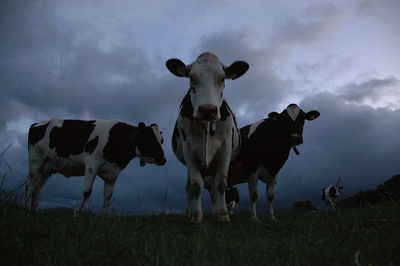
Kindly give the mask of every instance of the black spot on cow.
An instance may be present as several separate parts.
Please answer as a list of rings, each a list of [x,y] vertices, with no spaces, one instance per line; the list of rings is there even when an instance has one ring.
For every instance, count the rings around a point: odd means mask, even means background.
[[[201,194],[201,188],[199,183],[194,183],[191,185],[192,195],[195,197],[193,198],[198,198]]]
[[[186,135],[184,130],[182,129],[181,128],[183,140],[186,141]]]
[[[336,196],[336,188],[337,187],[333,186],[329,189],[329,195],[331,198],[335,198]]]
[[[40,126],[35,126],[38,124],[36,123],[31,125],[28,135],[28,140],[29,144],[34,145],[42,139],[43,139],[47,128],[49,124],[49,122]]]
[[[109,134],[108,141],[103,150],[103,155],[106,160],[111,163],[116,163],[120,169],[124,169],[131,160],[136,157],[135,146],[135,139],[137,131],[137,128],[125,123],[119,122],[114,125],[110,130]]]
[[[180,116],[188,118],[192,121],[194,121],[194,117],[193,116],[194,110],[193,106],[191,102],[191,97],[189,93],[190,92],[188,92],[183,99],[181,103],[180,110]]]
[[[251,198],[252,203],[253,202],[257,201],[258,197],[258,193],[259,192],[255,191],[251,194],[250,200]]]
[[[83,153],[84,150],[90,136],[95,126],[95,121],[71,120],[65,120],[60,128],[56,126],[51,130],[50,135],[50,139],[49,148],[55,148],[56,152],[59,157],[67,158],[72,155],[77,155]]]
[[[95,138],[91,140],[86,144],[85,151],[86,152],[90,154],[92,154],[95,149],[97,146],[99,138],[97,135]]]
[[[221,105],[220,110],[221,121],[225,121],[227,118],[228,117],[229,117],[232,112],[229,107],[226,101],[224,99]]]
[[[172,139],[173,148],[176,149],[177,149],[177,140],[180,136],[179,130],[178,129],[177,124],[176,122],[174,127]]]
[[[136,133],[135,144],[138,150],[142,156],[155,159],[153,160],[157,165],[161,165],[165,164],[165,159],[163,150],[155,135],[152,126],[147,126],[142,122],[140,122]]]

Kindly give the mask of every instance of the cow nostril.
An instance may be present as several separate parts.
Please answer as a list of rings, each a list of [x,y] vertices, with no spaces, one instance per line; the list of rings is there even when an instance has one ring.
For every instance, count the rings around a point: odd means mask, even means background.
[[[213,114],[217,113],[218,110],[216,106],[212,105],[201,105],[198,107],[198,111],[202,113],[208,113]]]
[[[218,109],[216,106],[209,104],[203,104],[205,105],[200,105],[198,108],[199,118],[203,120],[214,120],[216,117],[218,113]]]

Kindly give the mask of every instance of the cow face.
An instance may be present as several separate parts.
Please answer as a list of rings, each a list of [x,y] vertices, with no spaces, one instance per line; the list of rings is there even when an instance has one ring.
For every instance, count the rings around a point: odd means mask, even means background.
[[[136,153],[141,160],[142,167],[146,163],[154,163],[158,165],[165,165],[166,161],[162,147],[163,141],[162,132],[160,132],[157,124],[153,124],[150,126],[144,126],[146,125],[140,121],[136,136]]]
[[[331,188],[329,190],[329,195],[332,199],[336,199],[340,197],[340,193],[343,188],[342,186],[331,186]]]
[[[193,117],[200,121],[210,121],[220,119],[220,109],[223,99],[223,90],[225,86],[224,79],[235,79],[243,75],[248,70],[249,66],[246,62],[240,61],[234,62],[231,66],[227,67],[220,62],[217,56],[211,53],[207,52],[200,55],[195,62],[189,65],[186,65],[178,59],[171,59],[166,62],[167,67],[175,76],[190,78],[190,87],[189,92],[191,103],[193,107]]]
[[[270,118],[280,122],[284,129],[284,132],[287,132],[290,143],[295,147],[295,146],[303,143],[303,139],[302,134],[305,120],[314,120],[321,114],[317,111],[313,110],[307,113],[302,110],[295,104],[290,104],[284,111],[279,114],[276,112],[271,112],[268,116]]]

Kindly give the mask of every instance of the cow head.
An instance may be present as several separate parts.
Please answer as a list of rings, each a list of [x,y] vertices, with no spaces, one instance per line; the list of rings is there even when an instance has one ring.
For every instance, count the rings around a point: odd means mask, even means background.
[[[166,161],[162,147],[163,141],[162,132],[160,132],[157,124],[152,124],[149,126],[145,126],[144,122],[140,122],[137,129],[136,138],[136,153],[141,160],[140,163],[142,167],[147,163],[154,163],[158,165],[165,165]]]
[[[223,90],[225,86],[225,79],[231,79],[233,80],[243,75],[248,70],[249,66],[246,62],[240,61],[234,62],[231,66],[227,67],[220,62],[217,56],[209,52],[205,52],[199,56],[196,61],[189,65],[185,65],[180,59],[169,59],[166,63],[167,68],[176,76],[190,78],[190,86],[189,93],[193,110],[193,117],[200,121],[210,121],[220,119],[220,109],[223,99]]]
[[[332,199],[336,199],[340,197],[340,193],[343,188],[344,187],[340,186],[336,185],[337,186],[331,186],[331,188],[329,190],[329,195]]]
[[[284,111],[280,113],[274,112],[269,113],[269,118],[280,122],[286,133],[287,131],[289,142],[298,156],[299,153],[297,149],[296,146],[303,143],[303,139],[302,134],[305,120],[314,120],[321,114],[317,111],[313,110],[306,113],[302,110],[295,104],[290,104]]]

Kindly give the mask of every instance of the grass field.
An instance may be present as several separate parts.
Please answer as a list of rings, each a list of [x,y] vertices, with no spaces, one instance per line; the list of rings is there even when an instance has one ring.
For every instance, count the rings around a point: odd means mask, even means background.
[[[398,203],[389,203],[356,209],[349,209],[328,213],[301,213],[285,212],[276,214],[278,222],[274,223],[261,214],[259,223],[249,222],[247,213],[241,213],[232,216],[230,225],[218,225],[213,217],[207,216],[202,224],[194,225],[187,223],[184,217],[178,214],[150,216],[104,217],[87,214],[74,218],[71,214],[46,212],[32,213],[5,202],[0,204],[0,265],[400,265],[400,207]]]

